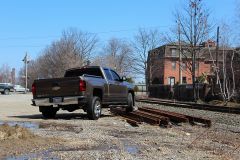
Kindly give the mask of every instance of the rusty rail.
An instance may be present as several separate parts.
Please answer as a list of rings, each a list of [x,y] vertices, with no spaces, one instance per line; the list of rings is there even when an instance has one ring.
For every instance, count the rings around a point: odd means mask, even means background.
[[[127,122],[130,118],[132,120],[130,124],[133,124],[137,126],[139,124],[143,122],[153,125],[161,125],[162,123],[161,124],[161,119],[154,116],[148,115],[150,114],[145,114],[137,111],[128,113],[125,113],[125,111],[119,108],[111,108],[111,112],[112,112],[123,117]]]
[[[186,117],[176,113],[172,112],[172,113],[165,111],[157,109],[155,109],[147,107],[142,107],[144,108],[139,108],[139,110],[147,112],[158,115],[161,115],[167,117],[172,121],[177,122],[188,122],[188,119]]]
[[[142,107],[144,108],[139,108],[139,110],[144,110],[148,112],[154,113],[167,116],[168,117],[173,121],[182,122],[188,122],[194,124],[195,122],[204,124],[208,127],[212,127],[210,126],[212,125],[211,120],[205,118],[192,116],[182,114],[174,112],[173,112],[162,110],[146,107]]]

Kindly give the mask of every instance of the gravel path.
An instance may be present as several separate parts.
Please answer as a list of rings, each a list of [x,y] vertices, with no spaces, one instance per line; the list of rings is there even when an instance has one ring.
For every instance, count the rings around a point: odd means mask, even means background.
[[[236,147],[240,144],[239,125],[239,117],[230,119],[228,115],[217,113],[205,113],[205,111],[192,111],[188,109],[170,107],[166,107],[157,105],[149,105],[150,106],[183,113],[188,113],[192,115],[209,117],[211,115],[214,121],[213,127],[209,129],[198,126],[192,126],[188,124],[181,124],[168,129],[156,126],[152,126],[147,124],[143,124],[138,127],[133,127],[120,117],[114,116],[105,108],[103,112],[104,115],[97,121],[88,120],[85,113],[81,111],[76,111],[72,113],[61,111],[57,113],[57,118],[52,120],[44,120],[38,110],[38,108],[31,106],[31,95],[17,94],[19,95],[0,96],[0,118],[5,122],[24,122],[24,127],[29,127],[32,132],[37,136],[47,138],[59,140],[58,145],[48,148],[39,146],[33,148],[27,153],[16,152],[12,159],[82,159],[90,160],[95,159],[158,159],[175,159],[179,160],[206,159],[226,159],[230,157],[237,160],[240,159],[239,151]],[[144,103],[137,103],[138,107],[148,105]],[[15,151],[13,149],[10,153],[6,151],[5,156]],[[228,118],[227,121],[221,120],[221,118]],[[0,142],[0,146],[4,144]],[[12,147],[10,142],[9,146]]]

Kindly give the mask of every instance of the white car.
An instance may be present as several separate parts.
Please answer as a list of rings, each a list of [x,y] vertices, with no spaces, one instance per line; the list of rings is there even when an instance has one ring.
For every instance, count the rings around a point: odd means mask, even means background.
[[[25,92],[25,87],[24,87],[20,85],[15,85],[14,88],[15,92]],[[27,93],[29,91],[28,87],[27,89]]]

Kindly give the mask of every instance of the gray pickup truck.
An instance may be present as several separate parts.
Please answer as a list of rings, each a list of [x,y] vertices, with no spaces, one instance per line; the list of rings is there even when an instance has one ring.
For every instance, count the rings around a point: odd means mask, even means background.
[[[65,72],[65,76],[63,78],[41,79],[35,80],[32,86],[33,99],[32,100],[33,106],[39,106],[39,110],[45,118],[54,118],[56,114],[59,109],[66,110],[70,112],[74,111],[78,109],[83,109],[87,114],[89,118],[94,120],[98,119],[101,115],[101,109],[110,105],[121,105],[125,107],[127,112],[132,112],[135,104],[135,98],[134,94],[133,85],[125,81],[125,77],[120,77],[115,71],[111,69],[98,66],[86,66],[88,67],[76,68],[70,69]]]

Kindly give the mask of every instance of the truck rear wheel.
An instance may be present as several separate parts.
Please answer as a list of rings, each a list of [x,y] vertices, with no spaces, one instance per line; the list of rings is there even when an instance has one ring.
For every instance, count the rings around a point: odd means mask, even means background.
[[[89,101],[89,105],[87,109],[87,114],[89,119],[94,120],[98,120],[96,119],[100,118],[101,114],[101,107],[102,109],[101,101],[99,97],[94,96],[91,101],[90,103]]]
[[[50,119],[55,118],[57,111],[57,110],[50,106],[39,106],[40,113],[41,111],[43,116],[43,117],[47,119]]]
[[[128,95],[127,107],[126,110],[127,114],[128,112],[132,112],[134,109],[133,103],[134,105],[133,100],[133,96],[130,92]]]

